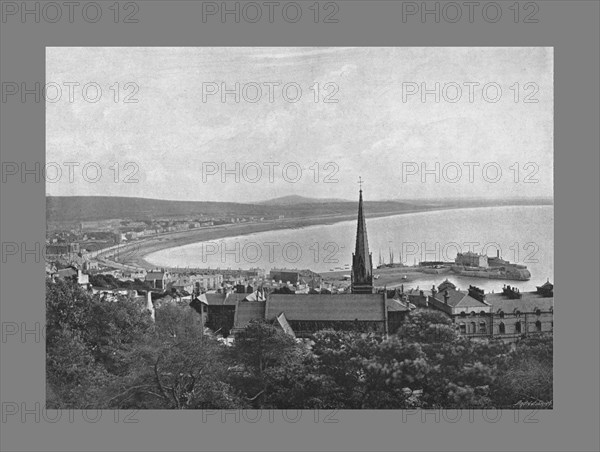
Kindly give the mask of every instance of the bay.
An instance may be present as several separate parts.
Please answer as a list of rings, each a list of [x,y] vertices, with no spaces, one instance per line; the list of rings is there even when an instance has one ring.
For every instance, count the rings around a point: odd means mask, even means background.
[[[453,261],[457,253],[469,251],[495,256],[498,252],[503,259],[528,266],[531,276],[530,281],[514,281],[508,282],[522,290],[532,290],[547,280],[554,281],[554,207],[546,206],[511,206],[457,209],[414,213],[369,219],[366,211],[368,239],[374,266],[378,265],[380,258],[388,264],[393,253],[393,261],[411,265],[424,261]],[[302,228],[270,231],[191,244],[159,251],[146,256],[146,260],[156,266],[189,268],[262,268],[266,270],[273,268],[307,268],[317,272],[342,271],[349,274],[356,235],[356,220],[327,225],[319,225]],[[449,274],[449,278],[462,289],[473,283],[487,291],[501,290],[504,281],[465,277]],[[445,279],[446,275],[424,275],[412,285],[429,288]]]

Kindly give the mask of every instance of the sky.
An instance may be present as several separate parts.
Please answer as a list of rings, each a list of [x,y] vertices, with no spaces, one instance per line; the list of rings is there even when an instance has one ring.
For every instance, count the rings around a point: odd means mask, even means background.
[[[355,199],[360,176],[365,199],[486,198],[490,199],[553,197],[553,48],[444,48],[241,47],[185,48],[48,47],[46,53],[46,191],[48,195],[130,196],[173,200],[251,202],[292,195],[322,198]],[[73,97],[69,99],[69,86],[74,84]],[[103,90],[96,100],[96,85]],[[223,88],[234,93],[222,97]],[[431,93],[422,97],[423,87]]]

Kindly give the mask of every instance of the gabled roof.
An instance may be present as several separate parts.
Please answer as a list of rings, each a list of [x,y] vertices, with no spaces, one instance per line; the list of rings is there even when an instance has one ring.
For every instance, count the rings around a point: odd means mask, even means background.
[[[489,305],[482,302],[470,296],[468,293],[453,289],[447,289],[448,295],[448,305],[455,308],[480,307],[489,307]],[[436,293],[435,297],[439,302],[445,303],[444,298],[444,292]]]
[[[271,317],[283,312],[288,321],[352,321],[356,320],[363,321],[385,321],[384,301],[384,294],[344,294],[336,295],[304,294],[292,295],[270,294],[267,301],[267,316]]]
[[[225,294],[221,293],[206,293],[202,295],[206,298],[206,299],[209,306],[218,305],[222,305],[225,299]]]
[[[386,299],[386,306],[389,312],[390,311],[395,312],[410,311],[411,307],[415,308],[415,306],[408,302],[405,302],[399,299],[388,299],[390,298]]]
[[[281,327],[285,333],[293,337],[296,337],[294,332],[293,330],[287,321],[287,320],[284,313],[282,313],[277,316],[276,315],[276,320]]]
[[[231,292],[229,293],[228,293],[223,302],[224,305],[236,305],[236,303],[245,300],[246,298],[249,294],[245,293],[241,293]]]
[[[450,281],[447,278],[438,286],[438,290],[440,293],[444,291],[446,288],[455,290],[456,288],[456,286]]]
[[[159,272],[151,271],[147,273],[145,277],[146,280],[163,279],[163,278],[166,274],[166,272]]]

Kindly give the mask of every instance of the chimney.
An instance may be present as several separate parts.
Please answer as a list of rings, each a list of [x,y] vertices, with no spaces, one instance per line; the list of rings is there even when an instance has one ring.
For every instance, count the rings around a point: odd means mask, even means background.
[[[448,304],[449,295],[448,292],[447,288],[444,292],[444,303],[447,304]]]
[[[437,292],[435,285],[436,284],[432,285],[432,291],[431,289],[432,296],[434,299]]]
[[[500,258],[500,253],[498,248],[497,253],[497,258]]]
[[[150,312],[152,320],[155,321],[155,311],[151,295],[151,291],[148,291],[147,294],[147,298],[146,307]]]

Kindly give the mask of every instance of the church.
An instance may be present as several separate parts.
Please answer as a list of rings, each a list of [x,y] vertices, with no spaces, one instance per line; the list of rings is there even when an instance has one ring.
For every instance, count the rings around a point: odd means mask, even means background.
[[[373,286],[373,273],[372,256],[369,250],[366,223],[363,207],[363,193],[361,185],[359,196],[355,251],[352,256],[351,286],[350,293],[338,294],[267,294],[263,299],[254,297],[254,301],[249,301],[240,294],[216,294],[205,302],[207,315],[226,310],[230,313],[233,333],[246,327],[250,321],[257,319],[278,322],[285,331],[297,337],[306,337],[320,330],[329,329],[348,331],[375,332],[382,334],[387,334],[396,330],[410,310],[410,303],[402,300],[388,298],[386,292],[376,293]]]
[[[228,334],[242,330],[253,320],[261,319],[279,324],[288,334],[298,337],[308,337],[319,330],[330,329],[344,331],[374,332],[384,335],[395,333],[412,309],[421,308],[441,311],[449,317],[459,333],[471,337],[498,337],[504,340],[514,341],[525,335],[553,332],[553,285],[549,282],[539,287],[537,292],[518,293],[514,296],[507,296],[510,286],[498,294],[484,294],[482,290],[471,285],[468,292],[459,290],[448,279],[430,291],[396,289],[392,299],[386,290],[376,291],[373,285],[373,271],[372,256],[369,250],[366,221],[363,205],[362,186],[359,191],[356,240],[352,261],[350,293],[334,294],[293,294],[255,292],[250,294],[238,293],[205,293],[192,301],[191,306],[205,316],[206,324]]]

